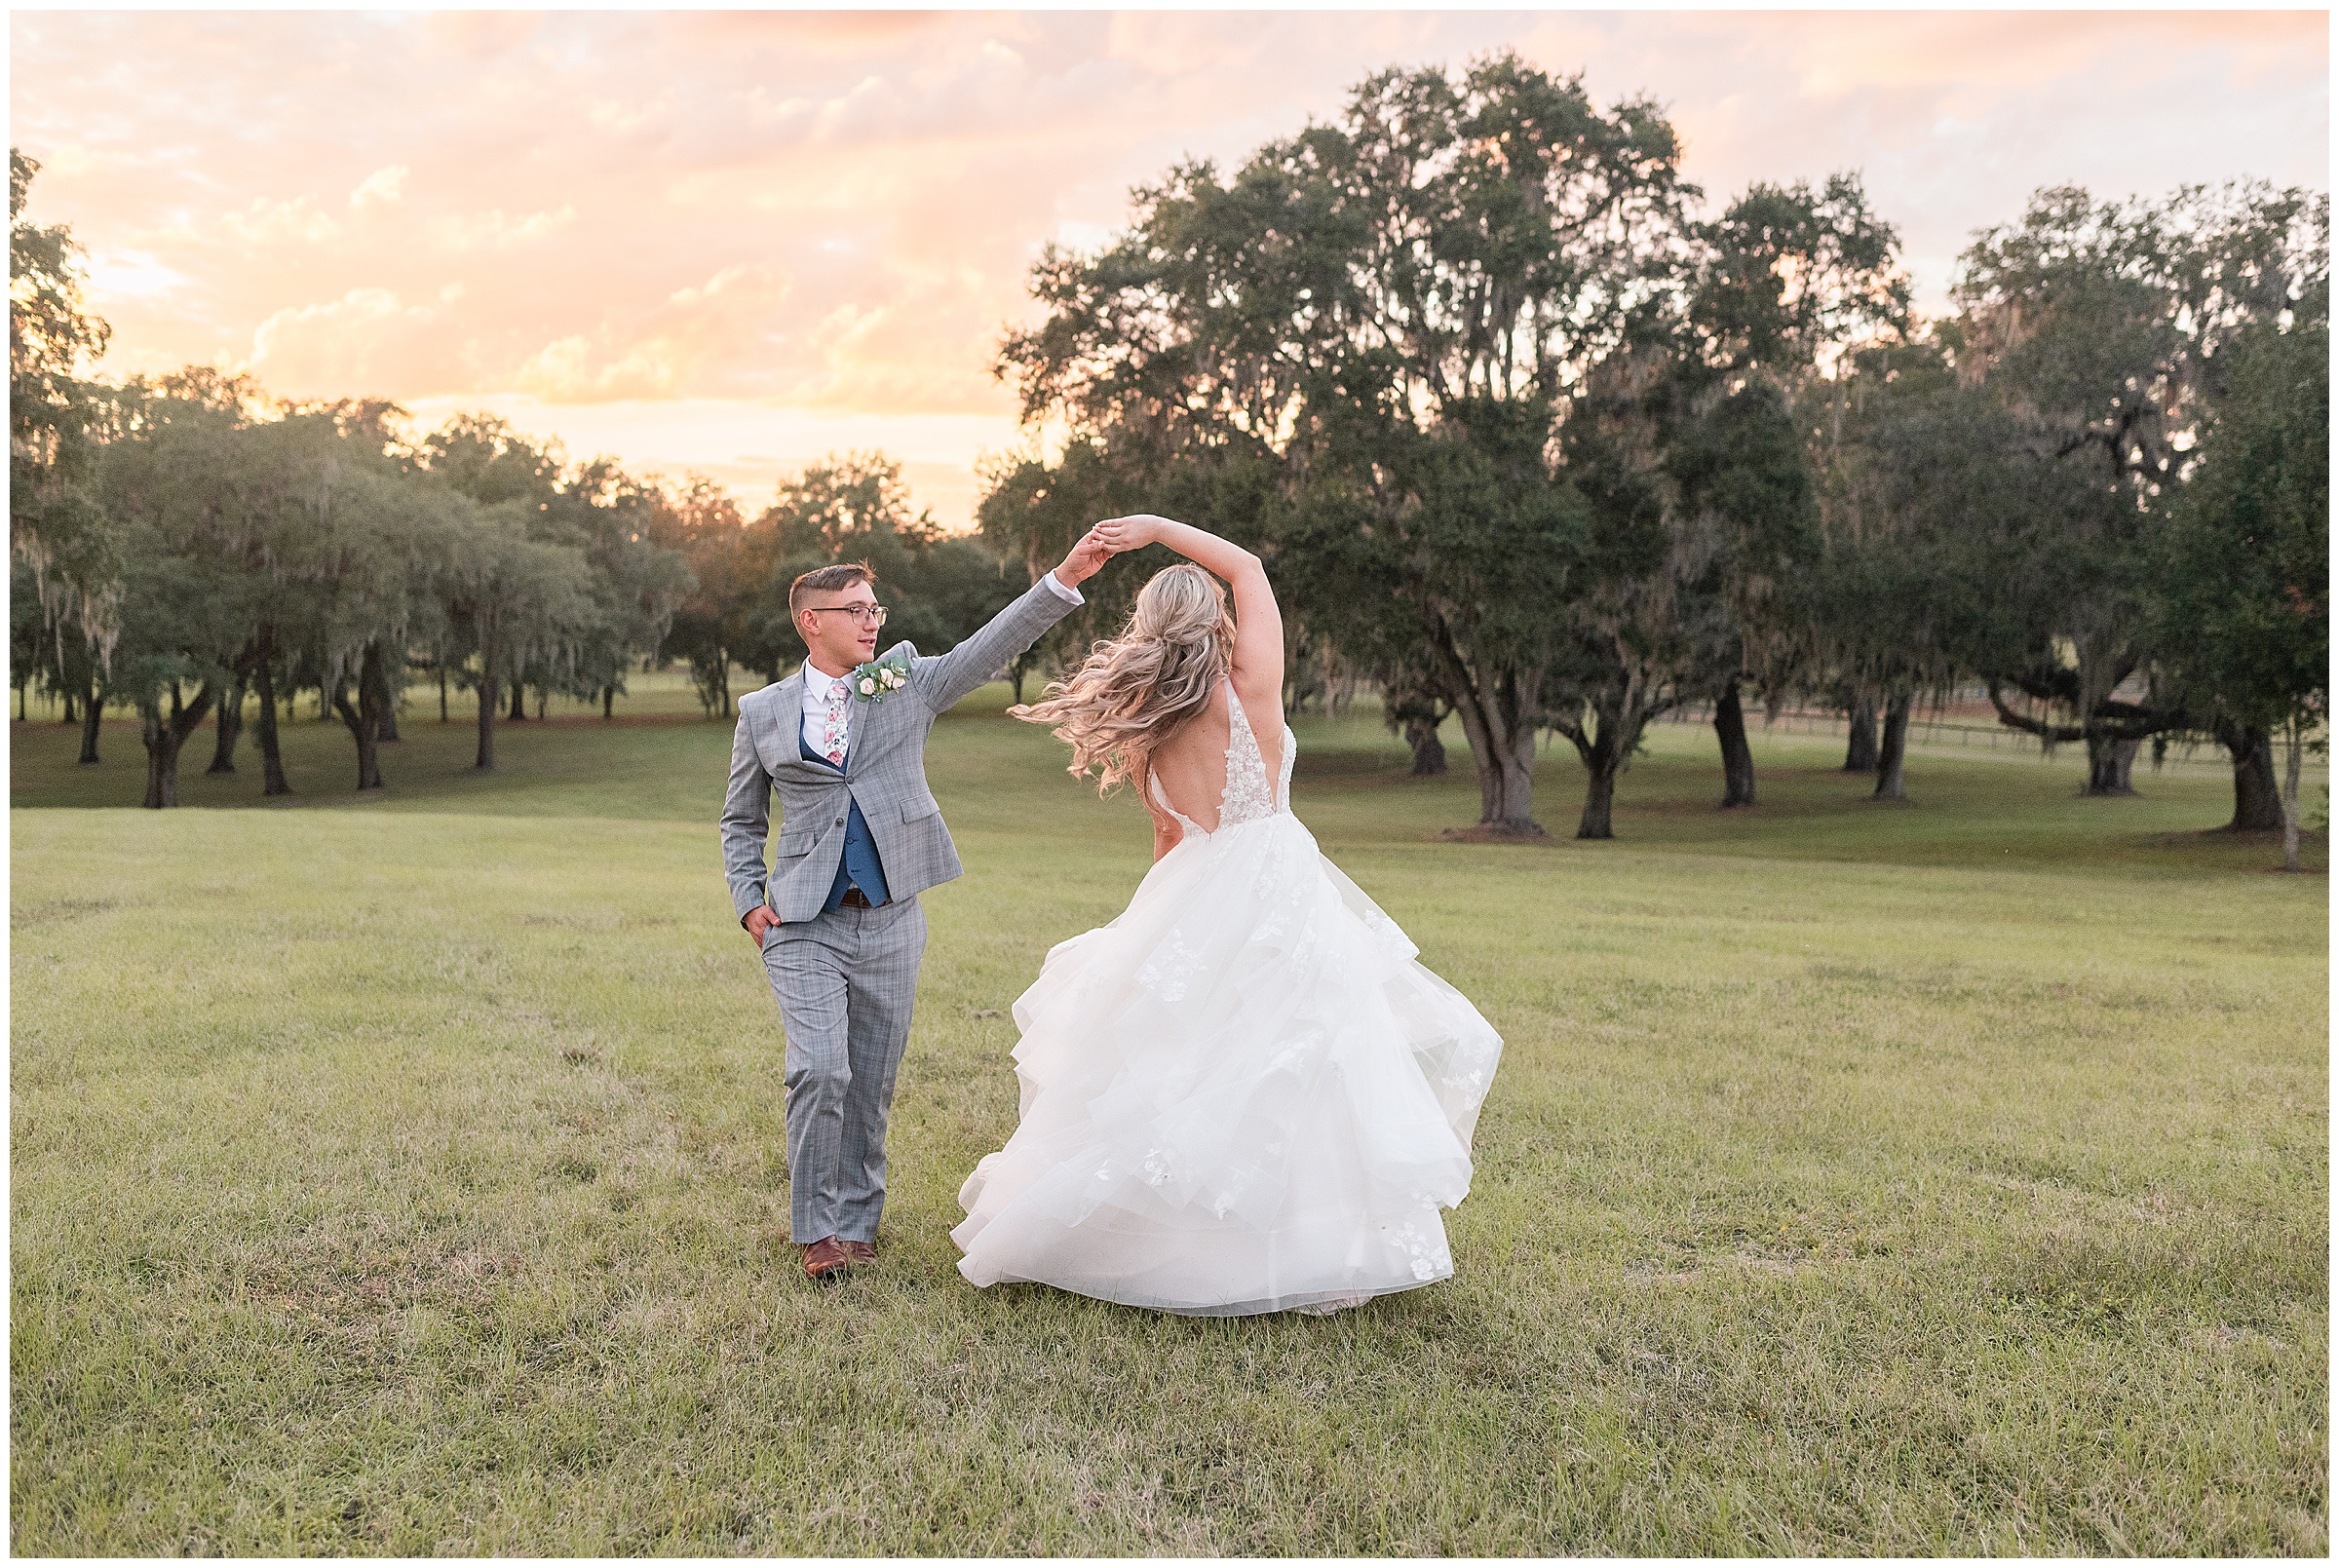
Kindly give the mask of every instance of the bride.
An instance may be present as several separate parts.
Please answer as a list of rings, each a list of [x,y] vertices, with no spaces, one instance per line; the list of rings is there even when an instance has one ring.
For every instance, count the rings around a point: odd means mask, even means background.
[[[1294,741],[1283,718],[1281,616],[1257,557],[1205,531],[1143,514],[1099,523],[1097,537],[1117,553],[1158,542],[1188,557],[1146,583],[1126,631],[1016,717],[1048,725],[1073,748],[1072,773],[1137,784],[1154,819],[1155,863],[1118,919],[1056,945],[1015,1009],[1021,1123],[1004,1148],[984,1158],[961,1189],[960,1272],[976,1285],[1031,1281],[1109,1301],[1189,1315],[1327,1312],[1448,1278],[1454,1269],[1439,1214],[1468,1193],[1472,1130],[1501,1052],[1499,1037],[1464,996],[1415,961],[1418,948],[1319,849],[1287,805]],[[1214,573],[1233,584],[1233,619]]]

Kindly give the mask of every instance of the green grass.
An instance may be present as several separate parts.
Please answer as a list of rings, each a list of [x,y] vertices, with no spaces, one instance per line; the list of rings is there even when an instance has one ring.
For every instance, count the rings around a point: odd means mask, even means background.
[[[1825,738],[1757,736],[1763,805],[1724,816],[1707,732],[1661,726],[1620,790],[1617,842],[1522,848],[1438,842],[1476,814],[1469,773],[1420,782],[1371,723],[1302,725],[1300,815],[1506,1035],[1470,1200],[1451,1218],[1456,1279],[1329,1319],[1172,1319],[1025,1287],[968,1288],[947,1237],[963,1173],[1013,1128],[1010,1003],[1051,943],[1115,914],[1145,864],[1142,813],[1082,792],[1045,736],[998,718],[995,690],[938,726],[930,766],[970,875],[928,896],[933,937],[895,1115],[883,1262],[834,1289],[808,1286],[787,1244],[778,1023],[755,955],[732,920],[712,828],[730,733],[671,693],[638,722],[512,725],[493,779],[471,777],[469,732],[415,696],[382,793],[361,798],[337,724],[289,727],[294,802],[258,806],[256,769],[207,780],[208,736],[189,746],[183,796],[194,810],[141,813],[135,731],[109,718],[100,768],[76,769],[70,732],[19,724],[12,756],[12,1543],[19,1552],[2010,1552],[2320,1553],[2328,1549],[2326,878],[2266,875],[2280,846],[2209,832],[2230,806],[2222,768],[2171,766],[2127,801],[2078,798],[2079,758],[1922,752],[1903,807],[1873,805]],[[1540,773],[1545,822],[1572,826],[1581,771],[1556,752]]]

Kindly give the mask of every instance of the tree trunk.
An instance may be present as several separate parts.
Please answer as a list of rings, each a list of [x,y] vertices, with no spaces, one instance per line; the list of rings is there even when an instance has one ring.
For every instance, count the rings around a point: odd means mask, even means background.
[[[445,666],[442,660],[438,669],[439,703],[441,710],[441,722],[443,726],[449,722],[448,688],[448,679]]]
[[[103,705],[94,659],[85,672],[86,687],[82,700],[82,744],[78,761],[80,765],[96,765],[100,761],[97,746]]]
[[[604,723],[610,721],[613,717],[614,688],[613,684],[604,684],[601,694]]]
[[[26,698],[29,682],[28,678],[23,680],[19,680],[17,687],[19,693],[19,708],[18,719],[19,723],[25,722],[27,718]]]
[[[478,741],[475,768],[491,772],[494,767],[494,727],[498,716],[500,693],[497,681],[482,672],[478,692],[479,701]]]
[[[1541,669],[1477,665],[1464,657],[1441,611],[1428,606],[1433,630],[1429,646],[1439,694],[1462,719],[1481,789],[1481,820],[1476,830],[1492,837],[1545,838],[1545,830],[1531,816],[1535,736],[1541,708]]]
[[[524,683],[516,678],[511,689],[510,710],[507,716],[509,721],[518,722],[524,721],[526,717],[524,707]]]
[[[1534,704],[1521,698],[1516,677],[1508,673],[1498,678],[1493,699],[1489,702],[1476,680],[1465,683],[1457,708],[1468,735],[1481,790],[1480,828],[1523,836],[1543,836],[1544,830],[1531,817],[1534,729],[1528,717]]]
[[[369,647],[366,666],[373,670],[372,689],[377,714],[375,732],[378,743],[395,744],[400,742],[397,718],[397,700],[399,693],[390,676],[394,662],[388,657],[376,657]],[[403,676],[403,649],[395,666]]]
[[[1725,795],[1720,807],[1724,809],[1754,805],[1756,796],[1753,765],[1744,718],[1739,680],[1734,676],[1725,682],[1716,701],[1713,721],[1721,752],[1725,782]]]
[[[2234,778],[2234,813],[2228,831],[2273,831],[2284,826],[2283,811],[2268,732],[2255,726],[2220,725],[2219,738],[2231,755]]]
[[[1500,771],[1502,789],[1494,823],[1509,831],[1541,836],[1545,829],[1531,819],[1533,731],[1528,729],[1515,737],[1501,760]]]
[[[2298,798],[2303,746],[2302,727],[2295,718],[2286,726],[2284,777],[2281,802],[2283,821],[2283,869],[2288,872],[2300,872]]]
[[[1841,771],[1874,773],[1879,761],[1875,705],[1871,699],[1862,695],[1850,708],[1846,758]]]
[[[263,797],[272,797],[291,794],[283,762],[278,708],[273,674],[273,628],[262,628],[252,673],[252,682],[257,701],[255,719],[258,744],[263,763]]]
[[[1412,719],[1405,724],[1403,735],[1412,751],[1411,774],[1416,777],[1442,776],[1448,772],[1447,755],[1438,732],[1439,726],[1425,719]]]
[[[1887,699],[1878,754],[1875,799],[1904,800],[1904,768],[1906,740],[1914,694],[1898,692]]]
[[[142,739],[148,761],[146,790],[141,804],[148,809],[162,809],[177,806],[175,772],[177,745],[171,737],[169,724],[161,715],[158,703],[151,711],[142,711]]]
[[[234,755],[243,724],[242,710],[247,690],[247,680],[239,675],[219,704],[216,714],[214,754],[207,770],[208,775],[235,774]]]
[[[208,681],[198,692],[192,704],[182,706],[180,692],[176,682],[171,688],[171,714],[163,715],[159,696],[142,704],[143,739],[148,760],[147,789],[142,804],[152,810],[177,806],[176,774],[178,758],[185,740],[203,723],[215,697]]]
[[[1582,840],[1604,840],[1613,838],[1612,808],[1617,772],[1613,767],[1594,769],[1589,766],[1586,798],[1576,837]]]
[[[2089,760],[2089,781],[2086,793],[2090,796],[2123,796],[2135,794],[2130,780],[2133,761],[2141,744],[2137,741],[2090,736],[2087,741]]]
[[[75,693],[69,688],[62,693],[62,713],[59,721],[61,725],[70,725],[76,722],[77,716]]]
[[[1616,782],[1627,766],[1650,714],[1646,712],[1594,708],[1589,717],[1573,726],[1558,726],[1575,745],[1587,774],[1586,798],[1576,837],[1581,840],[1603,840],[1613,838],[1612,814]]]
[[[353,735],[357,749],[360,791],[384,787],[378,752],[382,706],[381,694],[387,685],[380,669],[380,644],[368,643],[364,649],[357,681],[358,701],[353,707],[339,679],[334,680],[330,705]]]
[[[546,688],[541,687],[537,689],[537,711],[535,717],[541,721],[546,717],[549,702],[549,693]]]

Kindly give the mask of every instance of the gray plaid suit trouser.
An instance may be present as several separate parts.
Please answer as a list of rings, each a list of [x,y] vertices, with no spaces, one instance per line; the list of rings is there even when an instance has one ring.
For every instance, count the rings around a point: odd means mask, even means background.
[[[850,1241],[874,1242],[884,1202],[885,1133],[896,1076],[910,1029],[918,972],[928,934],[924,911],[914,896],[875,909],[845,907],[768,927],[762,954],[785,1027],[786,1131],[790,1176],[791,1240],[804,1244],[832,1235]]]

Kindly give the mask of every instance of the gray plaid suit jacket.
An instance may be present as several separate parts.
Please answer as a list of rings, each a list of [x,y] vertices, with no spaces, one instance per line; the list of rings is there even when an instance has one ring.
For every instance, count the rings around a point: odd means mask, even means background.
[[[740,919],[767,900],[785,923],[806,920],[819,913],[832,885],[843,849],[849,801],[859,803],[879,851],[890,895],[899,901],[962,874],[961,863],[923,773],[923,751],[935,716],[985,683],[1075,606],[1041,581],[945,656],[923,657],[906,641],[886,653],[907,650],[909,684],[881,703],[854,700],[848,717],[848,748],[844,772],[802,758],[800,744],[802,670],[740,699],[721,831],[727,877]],[[783,816],[774,864],[767,876],[764,860],[771,794],[779,793]]]

